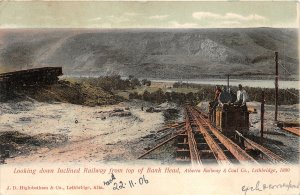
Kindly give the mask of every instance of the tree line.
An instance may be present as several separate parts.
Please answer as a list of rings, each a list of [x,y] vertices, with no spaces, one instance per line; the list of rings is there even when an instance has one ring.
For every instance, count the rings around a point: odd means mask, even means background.
[[[193,84],[181,83],[174,83],[173,88],[195,88],[197,92],[192,92],[186,93],[171,91],[173,92],[164,92],[160,87],[157,91],[151,92],[145,90],[143,93],[139,94],[135,92],[129,94],[129,99],[139,99],[152,102],[158,103],[162,103],[167,101],[174,102],[179,104],[183,104],[188,102],[192,104],[196,104],[202,101],[212,101],[214,97],[215,93],[214,86],[210,85]],[[248,94],[250,101],[254,101],[261,102],[261,96],[262,92],[264,89],[265,96],[265,104],[275,104],[275,89],[269,88],[263,89],[258,87],[244,87]],[[284,89],[279,89],[279,104],[284,105],[299,104],[299,93],[299,89],[288,89],[288,91]],[[235,95],[238,89],[234,86],[235,87],[231,87],[231,90]]]
[[[142,85],[150,86],[151,85],[151,81],[146,79],[141,80],[141,81],[137,78],[131,75],[127,76],[129,77],[125,79],[123,78],[119,75],[111,75],[102,77],[94,78],[87,78],[81,79],[85,82],[87,82],[92,85],[97,87],[101,87],[103,90],[111,92],[114,90],[122,90],[133,89],[138,87]]]

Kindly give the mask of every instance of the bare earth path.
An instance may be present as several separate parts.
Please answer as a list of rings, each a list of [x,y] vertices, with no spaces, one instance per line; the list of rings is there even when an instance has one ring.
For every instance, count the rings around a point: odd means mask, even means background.
[[[95,162],[104,160],[104,158],[109,159],[110,155],[116,156],[120,153],[128,152],[125,158],[129,159],[136,158],[135,154],[130,154],[130,145],[125,146],[126,143],[132,141],[156,131],[163,125],[163,118],[162,113],[149,113],[142,111],[137,107],[130,107],[130,116],[121,117],[115,116],[109,116],[109,112],[116,108],[124,108],[128,105],[121,104],[112,106],[100,107],[88,107],[76,105],[60,103],[50,104],[34,102],[20,102],[19,105],[6,103],[1,105],[0,132],[9,131],[16,131],[33,136],[41,136],[48,133],[55,134],[61,134],[65,136],[67,141],[60,144],[54,147],[41,147],[36,150],[31,151],[29,155],[20,155],[13,158],[6,159],[6,163],[10,164],[15,163],[40,162]]]

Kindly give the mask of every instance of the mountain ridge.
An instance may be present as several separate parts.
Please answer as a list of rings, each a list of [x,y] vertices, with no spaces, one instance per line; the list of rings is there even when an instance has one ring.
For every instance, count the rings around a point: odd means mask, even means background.
[[[241,75],[268,75],[274,72],[274,52],[279,51],[280,61],[292,75],[298,75],[299,67],[298,52],[297,48],[298,40],[297,29],[264,28],[214,29],[209,29],[109,29],[102,30],[92,29],[28,29],[18,30],[12,29],[0,30],[0,71],[14,70],[44,66],[62,66],[65,74],[82,75],[87,75],[92,73],[96,75],[119,74],[123,76],[133,75],[137,77],[165,79],[178,78],[198,78],[203,76],[232,74]]]

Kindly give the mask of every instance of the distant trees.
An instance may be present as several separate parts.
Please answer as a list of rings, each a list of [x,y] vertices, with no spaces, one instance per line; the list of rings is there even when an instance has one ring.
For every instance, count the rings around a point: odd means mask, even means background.
[[[133,75],[129,75],[128,78],[130,81],[135,77]]]
[[[130,81],[128,80],[122,80],[120,75],[110,75],[112,76],[99,77],[96,81],[98,86],[99,86],[104,89],[104,90],[109,91],[120,89],[126,89],[130,87]]]
[[[151,95],[147,90],[145,91],[144,92],[142,96],[142,99],[146,101],[151,101]]]
[[[157,91],[151,93],[146,90],[146,92],[145,90],[142,96],[142,99],[145,101],[155,102],[157,103],[161,103],[165,102],[165,95],[163,91],[161,91],[163,90],[159,88]]]
[[[193,99],[197,99],[200,101],[204,100],[209,101],[213,99],[214,97],[214,88],[212,85],[208,85],[189,83],[182,83],[178,82],[173,84],[173,88],[193,88],[197,89],[198,93],[191,93],[187,94],[187,98],[189,102]],[[299,104],[299,90],[297,89],[279,89],[279,104],[286,105],[295,104]],[[261,100],[261,95],[262,89],[258,87],[244,87],[247,92],[249,96],[250,101],[256,101],[260,102]],[[274,104],[275,100],[274,96],[275,92],[275,88],[266,88],[265,90],[264,88],[265,94],[266,105],[267,104]],[[231,87],[231,92],[236,95],[237,87],[235,87],[237,86]]]
[[[151,81],[146,79],[144,79],[141,81],[142,85],[151,86]]]
[[[129,74],[128,79],[122,79],[120,75],[109,75],[111,76],[100,77],[94,80],[93,82],[97,84],[96,85],[102,88],[107,91],[118,90],[120,90],[133,89],[142,85],[151,86],[151,81],[146,79],[140,80],[132,75],[130,75]]]
[[[161,103],[166,101],[173,102],[180,104],[183,104],[188,102],[192,104],[196,104],[202,101],[209,101],[213,100],[214,96],[214,87],[210,85],[189,84],[190,87],[196,88],[195,92],[190,92],[186,93],[173,91],[169,92],[170,91],[164,92],[161,88],[151,93],[147,90],[139,96],[131,95],[131,97],[135,97],[135,99],[141,99],[147,101],[158,103]],[[295,104],[299,104],[299,99],[297,95],[299,94],[299,89],[290,89],[286,90],[281,88],[279,91],[279,104],[286,105]],[[249,96],[250,101],[256,101],[261,102],[261,95],[262,89],[260,88],[244,87]],[[265,99],[267,104],[274,104],[275,99],[274,98],[274,89],[270,88],[266,88],[268,89],[264,89],[265,93]],[[231,87],[231,91],[236,95],[237,87]],[[184,88],[185,85],[181,85],[180,86],[178,82],[175,86],[179,88]]]
[[[138,86],[141,86],[141,82],[136,78],[132,78],[130,81],[130,84],[132,88],[134,88]]]
[[[152,98],[155,102],[160,103],[166,102],[165,101],[165,95],[161,88],[158,89],[158,90],[152,93]]]
[[[284,105],[299,104],[299,90],[297,89],[279,89],[279,96],[278,94],[279,100],[278,99],[279,105]],[[262,89],[260,88],[255,88],[245,87],[245,89],[247,92],[251,101],[256,101],[260,102],[261,101],[261,97]],[[264,89],[265,94],[265,98],[266,104],[274,104],[275,102],[275,98],[274,93],[275,95],[275,89],[273,88],[268,88]]]
[[[192,92],[186,93],[173,91],[169,92],[170,91],[165,92],[159,88],[158,90],[151,93],[147,90],[142,93],[144,94],[139,94],[135,92],[129,94],[129,99],[141,99],[147,101],[153,102],[160,103],[167,101],[171,101],[180,104],[187,102],[194,104],[204,100],[209,101],[213,100],[215,91],[213,85],[204,85],[188,83],[181,83],[177,82],[179,83],[174,83],[173,88],[194,88]],[[93,86],[100,87],[106,91],[113,92],[113,90],[122,90],[133,89],[142,85],[149,86],[151,85],[151,81],[146,79],[141,80],[141,81],[133,76],[129,76],[128,79],[122,79],[120,75],[112,75],[103,77],[95,78],[87,78],[82,81],[87,82]],[[299,89],[279,89],[279,104],[287,105],[292,104],[299,104]],[[260,101],[262,88],[256,88],[244,87],[249,96],[250,101]],[[271,89],[264,89],[265,93],[266,103],[269,104],[274,104],[274,89],[270,88]],[[232,87],[231,89],[232,93],[237,91],[237,87]],[[181,91],[180,89],[177,90]]]
[[[196,93],[192,93],[188,94],[176,92],[164,92],[160,87],[159,89],[151,93],[149,91],[145,90],[143,94],[141,95],[134,94],[137,92],[131,93],[130,92],[129,99],[143,99],[141,100],[157,103],[162,103],[167,101],[171,101],[179,104],[183,104],[187,102],[191,103],[192,104],[196,104],[198,101],[197,95]]]
[[[129,99],[142,99],[142,96],[137,93],[138,92],[134,92],[129,94]]]
[[[141,82],[136,78],[130,75],[128,79],[122,79],[120,75],[110,75],[108,76],[101,77],[95,78],[91,78],[83,79],[84,82],[87,82],[95,86],[100,87],[106,91],[120,90],[133,89],[139,86],[141,86]]]
[[[129,74],[128,79],[122,79],[120,75],[108,75],[110,76],[106,76],[97,78],[92,78],[84,79],[84,81],[88,82],[91,84],[98,86],[107,91],[120,90],[133,89],[142,85],[149,86],[151,86],[151,81],[146,79],[140,80],[132,75],[130,75]]]

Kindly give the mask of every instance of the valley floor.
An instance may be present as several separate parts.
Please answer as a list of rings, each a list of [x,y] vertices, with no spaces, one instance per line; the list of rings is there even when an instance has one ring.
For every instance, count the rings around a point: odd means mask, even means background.
[[[0,104],[0,140],[1,150],[9,150],[10,157],[5,159],[5,163],[10,164],[20,164],[34,162],[43,162],[47,163],[64,162],[109,162],[114,161],[123,162],[130,162],[134,161],[142,154],[162,141],[160,138],[175,130],[171,129],[164,131],[159,131],[166,126],[163,112],[156,112],[150,113],[145,111],[146,107],[154,106],[149,103],[140,101],[123,102],[115,105],[90,107],[64,103],[43,103],[30,100],[18,102],[8,102]],[[299,159],[299,137],[283,131],[273,125],[273,106],[266,106],[266,119],[265,124],[266,128],[265,139],[266,146],[279,155],[292,162],[297,162]],[[174,163],[175,147],[171,143],[148,155],[146,158],[155,159],[163,163]],[[290,106],[281,106],[279,113],[279,120],[299,120],[299,108],[297,104]],[[260,122],[260,104],[256,102],[249,103],[258,110],[258,114],[250,114],[250,124],[251,122],[250,134],[254,136],[259,136]],[[174,104],[161,104],[161,109],[174,108]],[[205,109],[205,102],[200,106]],[[143,105],[144,110],[140,109]],[[179,121],[182,120],[179,116]]]

